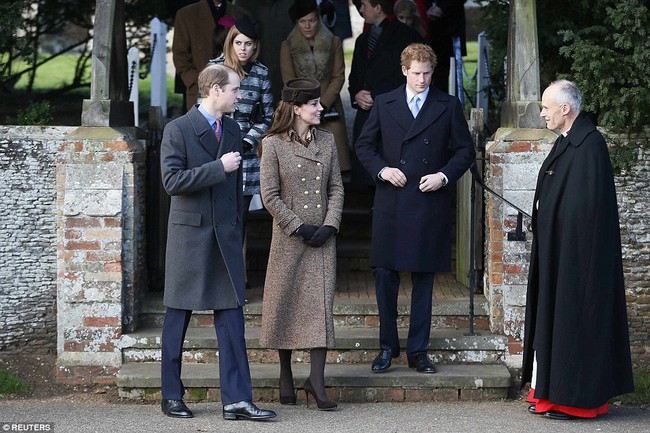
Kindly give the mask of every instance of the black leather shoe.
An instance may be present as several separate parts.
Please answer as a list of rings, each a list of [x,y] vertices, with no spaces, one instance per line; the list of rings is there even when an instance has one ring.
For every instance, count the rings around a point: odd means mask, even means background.
[[[536,412],[536,406],[535,404],[531,404],[528,408],[529,413],[537,415],[543,415],[547,412]]]
[[[270,410],[259,409],[254,403],[244,400],[236,403],[225,405],[223,407],[223,418],[226,420],[237,420],[241,419],[248,420],[264,420],[271,419],[276,417],[276,413]]]
[[[544,416],[550,419],[559,420],[574,420],[579,418],[562,412],[556,411],[549,411],[544,414]]]
[[[172,417],[181,418],[193,418],[193,414],[185,404],[182,400],[171,400],[163,399],[161,402],[161,406],[162,412],[168,416]]]
[[[418,353],[412,356],[407,356],[408,362],[408,366],[411,368],[415,368],[417,372],[426,373],[436,373],[436,370],[432,363],[429,360],[426,352],[422,353]]]
[[[372,363],[372,372],[382,372],[388,369],[391,365],[392,351],[389,349],[381,349],[379,353],[375,358]]]

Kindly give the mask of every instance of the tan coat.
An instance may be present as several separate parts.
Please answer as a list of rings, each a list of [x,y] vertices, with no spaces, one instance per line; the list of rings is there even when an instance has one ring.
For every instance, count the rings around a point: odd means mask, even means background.
[[[261,347],[281,349],[295,349],[334,347],[333,305],[336,277],[336,240],[333,236],[320,248],[311,247],[292,234],[303,223],[334,226],[338,231],[343,205],[344,193],[333,136],[329,131],[316,130],[314,138],[308,148],[285,137],[275,136],[265,138],[262,142],[263,152],[261,159],[261,194],[265,207],[273,217],[272,239],[264,289]]]
[[[306,38],[304,38],[296,25],[281,47],[280,62],[283,81],[299,77],[317,79],[321,85],[321,103],[327,107],[335,107],[339,114],[339,119],[322,123],[322,128],[331,131],[335,138],[340,169],[344,171],[351,169],[346,123],[340,93],[345,81],[345,65],[341,40],[335,36],[324,26],[320,25],[319,30],[315,37],[314,47],[312,51]]]
[[[198,89],[197,79],[200,72],[207,64],[209,60],[216,58],[221,54],[223,47],[223,40],[229,29],[220,27],[217,32],[213,16],[208,3],[204,0],[188,5],[178,10],[174,22],[174,36],[172,44],[173,63],[186,88],[186,109],[188,110],[197,103]],[[230,15],[236,19],[246,14],[246,10],[227,2],[226,7],[226,15]]]

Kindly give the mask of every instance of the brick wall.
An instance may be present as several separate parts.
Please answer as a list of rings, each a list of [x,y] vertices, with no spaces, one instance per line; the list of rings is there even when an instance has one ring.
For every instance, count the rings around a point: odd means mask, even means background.
[[[485,294],[490,306],[490,326],[492,331],[506,335],[509,340],[508,364],[515,369],[521,367],[521,359],[528,267],[532,236],[528,232],[526,242],[507,240],[507,233],[515,230],[517,211],[487,193],[485,197],[486,214],[485,218],[486,256],[484,280]],[[641,150],[635,167],[615,178],[618,198],[631,344],[634,364],[646,370],[650,368],[650,221],[646,207],[650,201],[650,154]],[[522,210],[531,213],[536,179],[539,168],[557,136],[549,130],[520,129],[514,130],[502,128],[496,133],[495,140],[487,144],[488,160],[486,178],[488,185]],[[529,226],[530,220],[524,218],[524,227]]]
[[[72,383],[87,382],[112,382],[121,362],[120,340],[122,333],[135,329],[138,296],[145,284],[145,147],[136,129],[88,128],[50,128],[3,126],[0,130],[0,197],[1,201],[0,252],[3,264],[0,291],[0,325],[4,331],[0,334],[0,350],[57,350],[58,379]]]
[[[135,138],[135,130],[123,131],[110,128],[79,128],[62,141],[57,154],[57,239],[58,305],[57,328],[58,380],[74,383],[83,382],[112,382],[115,374],[121,365],[120,339],[123,332],[134,330],[138,295],[144,284],[144,194],[145,160],[144,143]]]

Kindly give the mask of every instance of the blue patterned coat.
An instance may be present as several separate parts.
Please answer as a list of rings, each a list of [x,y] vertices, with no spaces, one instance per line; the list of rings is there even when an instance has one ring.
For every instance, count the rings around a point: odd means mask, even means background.
[[[254,60],[251,70],[241,81],[240,88],[241,98],[237,105],[236,111],[230,115],[240,126],[244,150],[243,161],[244,195],[260,194],[260,161],[256,154],[261,137],[271,125],[273,113],[273,97],[271,91],[271,84],[267,67],[259,62]],[[254,107],[257,102],[261,102],[263,114],[262,123],[252,123],[251,116]],[[208,64],[223,64],[226,58],[222,55],[216,59],[210,60]]]

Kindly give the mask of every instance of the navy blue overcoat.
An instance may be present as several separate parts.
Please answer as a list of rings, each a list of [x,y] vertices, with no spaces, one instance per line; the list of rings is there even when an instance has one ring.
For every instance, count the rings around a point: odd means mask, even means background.
[[[421,192],[418,187],[421,176],[443,172],[451,184],[459,179],[474,162],[475,154],[473,141],[459,100],[432,87],[416,119],[412,115],[406,103],[406,84],[392,91],[378,96],[355,147],[360,161],[376,182],[373,216],[371,258],[371,266],[411,272],[444,272],[450,270],[451,226],[449,185],[433,192]],[[403,188],[398,188],[377,178],[379,171],[386,166],[398,168],[406,175],[407,183]]]

